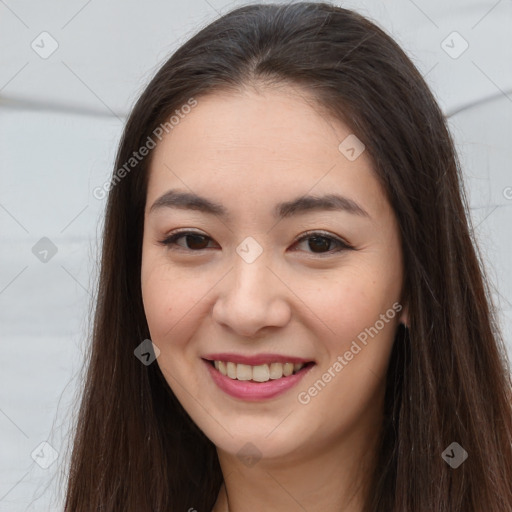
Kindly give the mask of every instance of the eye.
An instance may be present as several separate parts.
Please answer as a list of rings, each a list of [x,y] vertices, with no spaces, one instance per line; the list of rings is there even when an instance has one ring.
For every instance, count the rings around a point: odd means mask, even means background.
[[[179,231],[170,235],[163,240],[158,242],[165,246],[169,247],[174,250],[176,246],[194,252],[205,249],[205,241],[212,238],[205,235],[192,231]],[[186,239],[190,243],[186,243],[186,248],[176,242],[182,238]]]
[[[296,240],[294,244],[308,242],[308,248],[315,254],[326,254],[328,255],[346,250],[354,249],[354,247],[341,239],[320,231],[311,231],[306,233]],[[172,250],[181,250],[178,248],[191,252],[198,252],[207,248],[208,242],[211,238],[198,232],[182,230],[171,234],[167,237],[158,243],[168,247]],[[185,246],[177,243],[181,238],[186,239]],[[325,251],[332,244],[336,245],[338,248]]]
[[[313,253],[318,254],[327,254],[327,255],[345,250],[355,249],[354,247],[341,239],[320,231],[312,231],[306,233],[296,240],[296,243],[301,242],[308,242],[308,248],[312,250]],[[332,244],[334,244],[338,247],[334,250],[322,251]]]

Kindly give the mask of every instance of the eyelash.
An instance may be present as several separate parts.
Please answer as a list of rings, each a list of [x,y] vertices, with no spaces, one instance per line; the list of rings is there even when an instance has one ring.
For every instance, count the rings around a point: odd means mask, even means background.
[[[294,244],[313,238],[323,238],[338,244],[338,249],[327,251],[323,253],[318,253],[310,252],[310,254],[321,257],[328,256],[347,250],[354,250],[354,247],[340,239],[327,234],[321,231],[308,231],[299,238],[294,241]],[[189,249],[176,244],[177,240],[188,235],[192,235],[199,236],[205,239],[213,240],[206,235],[193,231],[183,230],[172,233],[164,239],[158,242],[158,243],[171,249],[171,250],[182,250],[190,252],[200,252],[206,250],[206,248],[197,250]]]

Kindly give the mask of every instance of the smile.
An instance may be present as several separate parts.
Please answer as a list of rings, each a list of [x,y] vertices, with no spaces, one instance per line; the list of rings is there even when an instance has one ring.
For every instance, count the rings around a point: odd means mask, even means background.
[[[262,363],[259,359],[254,365],[222,359],[220,357],[213,359],[202,359],[214,383],[225,393],[236,398],[248,401],[259,401],[273,398],[284,393],[296,385],[316,364],[312,361],[287,361],[281,362],[277,361]]]
[[[239,364],[232,362],[218,361],[214,361],[214,367],[223,375],[235,380],[244,381],[266,382],[270,380],[279,379],[283,377],[287,377],[297,372],[306,365],[302,363],[294,363],[288,362],[284,363],[276,362],[254,366],[243,364]]]

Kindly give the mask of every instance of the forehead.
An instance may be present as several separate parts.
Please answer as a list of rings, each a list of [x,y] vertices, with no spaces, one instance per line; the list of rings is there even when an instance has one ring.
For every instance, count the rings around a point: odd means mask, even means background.
[[[322,156],[325,149],[337,149],[340,139],[351,133],[350,129],[341,122],[326,118],[319,107],[306,91],[291,88],[253,90],[248,89],[235,93],[224,92],[200,97],[196,99],[197,105],[186,114],[182,115],[178,122],[164,138],[157,149],[157,153],[166,149],[176,151],[191,151],[198,147],[210,150],[211,156],[221,153],[239,154],[242,158],[256,149],[262,154],[261,158],[275,157],[290,160],[298,159],[306,157],[324,160],[329,160],[329,155]],[[192,155],[198,157],[203,155]]]
[[[366,196],[369,208],[382,206],[383,193],[373,172],[370,159],[364,151],[354,160],[349,160],[339,149],[340,143],[352,135],[349,127],[341,122],[325,116],[306,92],[291,88],[216,94],[196,98],[197,104],[188,114],[184,114],[154,150],[150,171],[147,202],[149,206],[159,195],[172,188],[188,189],[192,192],[216,198],[246,199],[246,206],[257,207],[271,198],[273,203],[308,193],[321,194],[337,192],[350,196]]]

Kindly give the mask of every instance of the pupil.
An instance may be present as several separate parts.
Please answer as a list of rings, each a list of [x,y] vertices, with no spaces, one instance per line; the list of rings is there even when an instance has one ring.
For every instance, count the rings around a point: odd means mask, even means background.
[[[324,237],[312,237],[309,242],[309,246],[313,251],[314,252],[322,252],[320,251],[315,251],[314,248],[314,244],[318,241],[324,241],[322,242],[324,243],[320,242],[320,248],[324,247],[323,248],[328,250],[328,247],[330,243],[331,242]],[[312,246],[312,242],[313,240],[313,244]]]
[[[196,241],[196,243],[199,239],[199,245],[201,245],[201,240],[202,238],[203,242],[204,245],[205,237],[201,235],[189,235],[191,234],[187,235],[187,244],[188,248],[193,249],[201,249],[205,247],[198,247],[194,246],[194,241],[193,241],[191,245],[189,242],[191,238]]]

